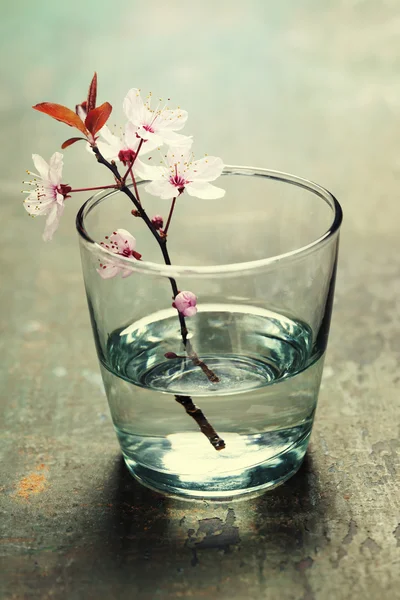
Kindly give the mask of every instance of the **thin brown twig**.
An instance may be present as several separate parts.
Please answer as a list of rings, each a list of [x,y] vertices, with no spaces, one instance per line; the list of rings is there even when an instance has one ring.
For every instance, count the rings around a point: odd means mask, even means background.
[[[191,360],[196,366],[200,367],[207,377],[211,383],[218,383],[220,380],[218,376],[199,358],[197,354],[194,350],[189,340],[187,340],[185,345],[188,355]]]
[[[135,177],[134,176],[132,169],[132,164],[131,164],[129,169],[131,177],[135,192],[137,200],[138,200],[139,204],[141,204],[141,200],[140,199],[138,190]]]
[[[176,401],[184,407],[188,415],[190,415],[197,423],[201,431],[207,438],[215,450],[219,451],[225,448],[225,442],[217,433],[213,427],[209,422],[202,411],[192,401],[191,397],[187,396],[176,395],[175,397]]]
[[[142,138],[141,140],[136,151],[136,153],[133,161],[129,163],[128,169],[122,177],[122,182],[126,183],[125,182],[126,180],[131,171],[133,165],[139,153],[144,141]]]

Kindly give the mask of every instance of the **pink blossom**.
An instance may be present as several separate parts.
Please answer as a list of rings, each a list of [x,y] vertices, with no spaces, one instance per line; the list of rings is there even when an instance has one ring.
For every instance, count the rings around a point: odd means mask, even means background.
[[[224,167],[223,161],[219,157],[207,156],[199,160],[193,161],[193,156],[190,148],[185,147],[169,149],[166,158],[166,165],[160,167],[150,166],[139,160],[136,161],[136,173],[143,179],[152,180],[145,187],[146,191],[163,199],[171,199],[181,195],[185,190],[189,195],[204,199],[216,199],[224,196],[226,191],[209,183],[221,175]]]
[[[151,220],[152,225],[153,225],[156,230],[162,229],[164,223],[163,218],[161,215],[155,215]]]
[[[136,243],[136,239],[127,231],[123,229],[118,229],[111,235],[106,237],[106,242],[101,242],[102,247],[117,255],[132,259],[134,261],[141,259],[141,254],[135,251]],[[97,270],[100,276],[104,279],[108,279],[116,276],[120,274],[124,278],[132,274],[132,270],[119,265],[117,261],[113,261],[112,257],[108,257],[102,260],[100,266]]]
[[[186,122],[188,115],[186,111],[179,109],[171,110],[166,107],[161,109],[151,109],[151,94],[147,97],[146,102],[142,100],[139,89],[133,88],[127,94],[124,100],[123,107],[126,116],[131,123],[137,128],[136,135],[147,142],[151,142],[157,146],[160,146],[165,143],[169,145],[174,145],[178,144],[184,146],[191,143],[191,138],[175,132],[182,129]]]
[[[27,173],[34,176],[33,181],[25,182],[36,188],[29,192],[24,192],[29,194],[24,201],[24,207],[31,216],[47,216],[46,224],[43,236],[43,240],[47,241],[51,240],[54,233],[58,227],[64,208],[64,202],[71,190],[71,187],[61,183],[63,163],[63,154],[55,152],[48,163],[40,156],[36,154],[31,155],[38,174],[29,172]]]
[[[189,291],[182,291],[177,294],[172,305],[175,308],[185,317],[190,317],[194,316],[197,312],[197,308],[196,306],[197,302],[197,298],[195,294]]]
[[[135,160],[141,140],[137,135],[138,127],[128,122],[121,137],[113,134],[106,125],[100,130],[97,145],[102,155],[108,160],[120,160],[125,166]],[[158,144],[150,140],[142,142],[140,153],[145,154],[155,149]],[[91,151],[90,144],[87,149]]]

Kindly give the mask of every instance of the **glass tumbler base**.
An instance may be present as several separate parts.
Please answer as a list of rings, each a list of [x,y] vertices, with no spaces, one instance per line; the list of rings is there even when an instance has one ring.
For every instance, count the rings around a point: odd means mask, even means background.
[[[265,460],[244,468],[231,471],[227,470],[217,469],[200,472],[194,468],[192,473],[187,473],[187,467],[184,473],[167,471],[139,462],[123,451],[124,458],[129,471],[138,482],[151,489],[167,496],[185,500],[201,500],[226,501],[243,499],[258,496],[267,490],[278,486],[286,481],[296,473],[300,467],[307,449],[311,430],[310,430],[289,447],[280,453]],[[164,452],[163,461],[168,464],[168,457]],[[187,460],[184,464],[188,465]],[[175,451],[171,450],[171,454]]]

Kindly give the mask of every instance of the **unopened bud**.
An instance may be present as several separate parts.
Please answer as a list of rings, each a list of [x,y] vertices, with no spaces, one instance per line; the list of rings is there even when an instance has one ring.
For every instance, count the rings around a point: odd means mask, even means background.
[[[134,209],[132,209],[131,212],[132,215],[136,217],[140,217],[140,214],[138,210]]]
[[[120,150],[119,154],[118,155],[118,159],[122,162],[124,166],[131,164],[135,161],[136,156],[136,152],[130,149],[125,149],[127,150]]]
[[[155,229],[158,230],[162,228],[164,223],[162,216],[159,215],[155,215],[152,219],[151,221]]]
[[[185,317],[190,317],[194,316],[197,312],[197,298],[195,294],[189,291],[182,291],[177,294],[172,305],[175,308]]]
[[[178,358],[177,354],[173,352],[168,352],[164,354],[165,358],[170,359],[174,359]]]

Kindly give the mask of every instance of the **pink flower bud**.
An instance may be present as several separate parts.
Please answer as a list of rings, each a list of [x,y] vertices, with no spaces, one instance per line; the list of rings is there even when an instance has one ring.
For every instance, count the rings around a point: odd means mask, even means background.
[[[163,220],[162,216],[158,215],[155,215],[152,219],[151,221],[155,229],[158,230],[162,228],[164,223]]]
[[[197,298],[195,294],[189,291],[183,291],[178,293],[172,305],[175,308],[185,317],[189,317],[194,316],[197,312],[196,303],[197,305]]]
[[[125,166],[128,164],[133,163],[136,157],[136,152],[130,149],[121,149],[118,154],[118,158],[123,164]]]
[[[164,354],[165,358],[170,359],[174,359],[178,358],[177,354],[173,352],[167,352]]]

